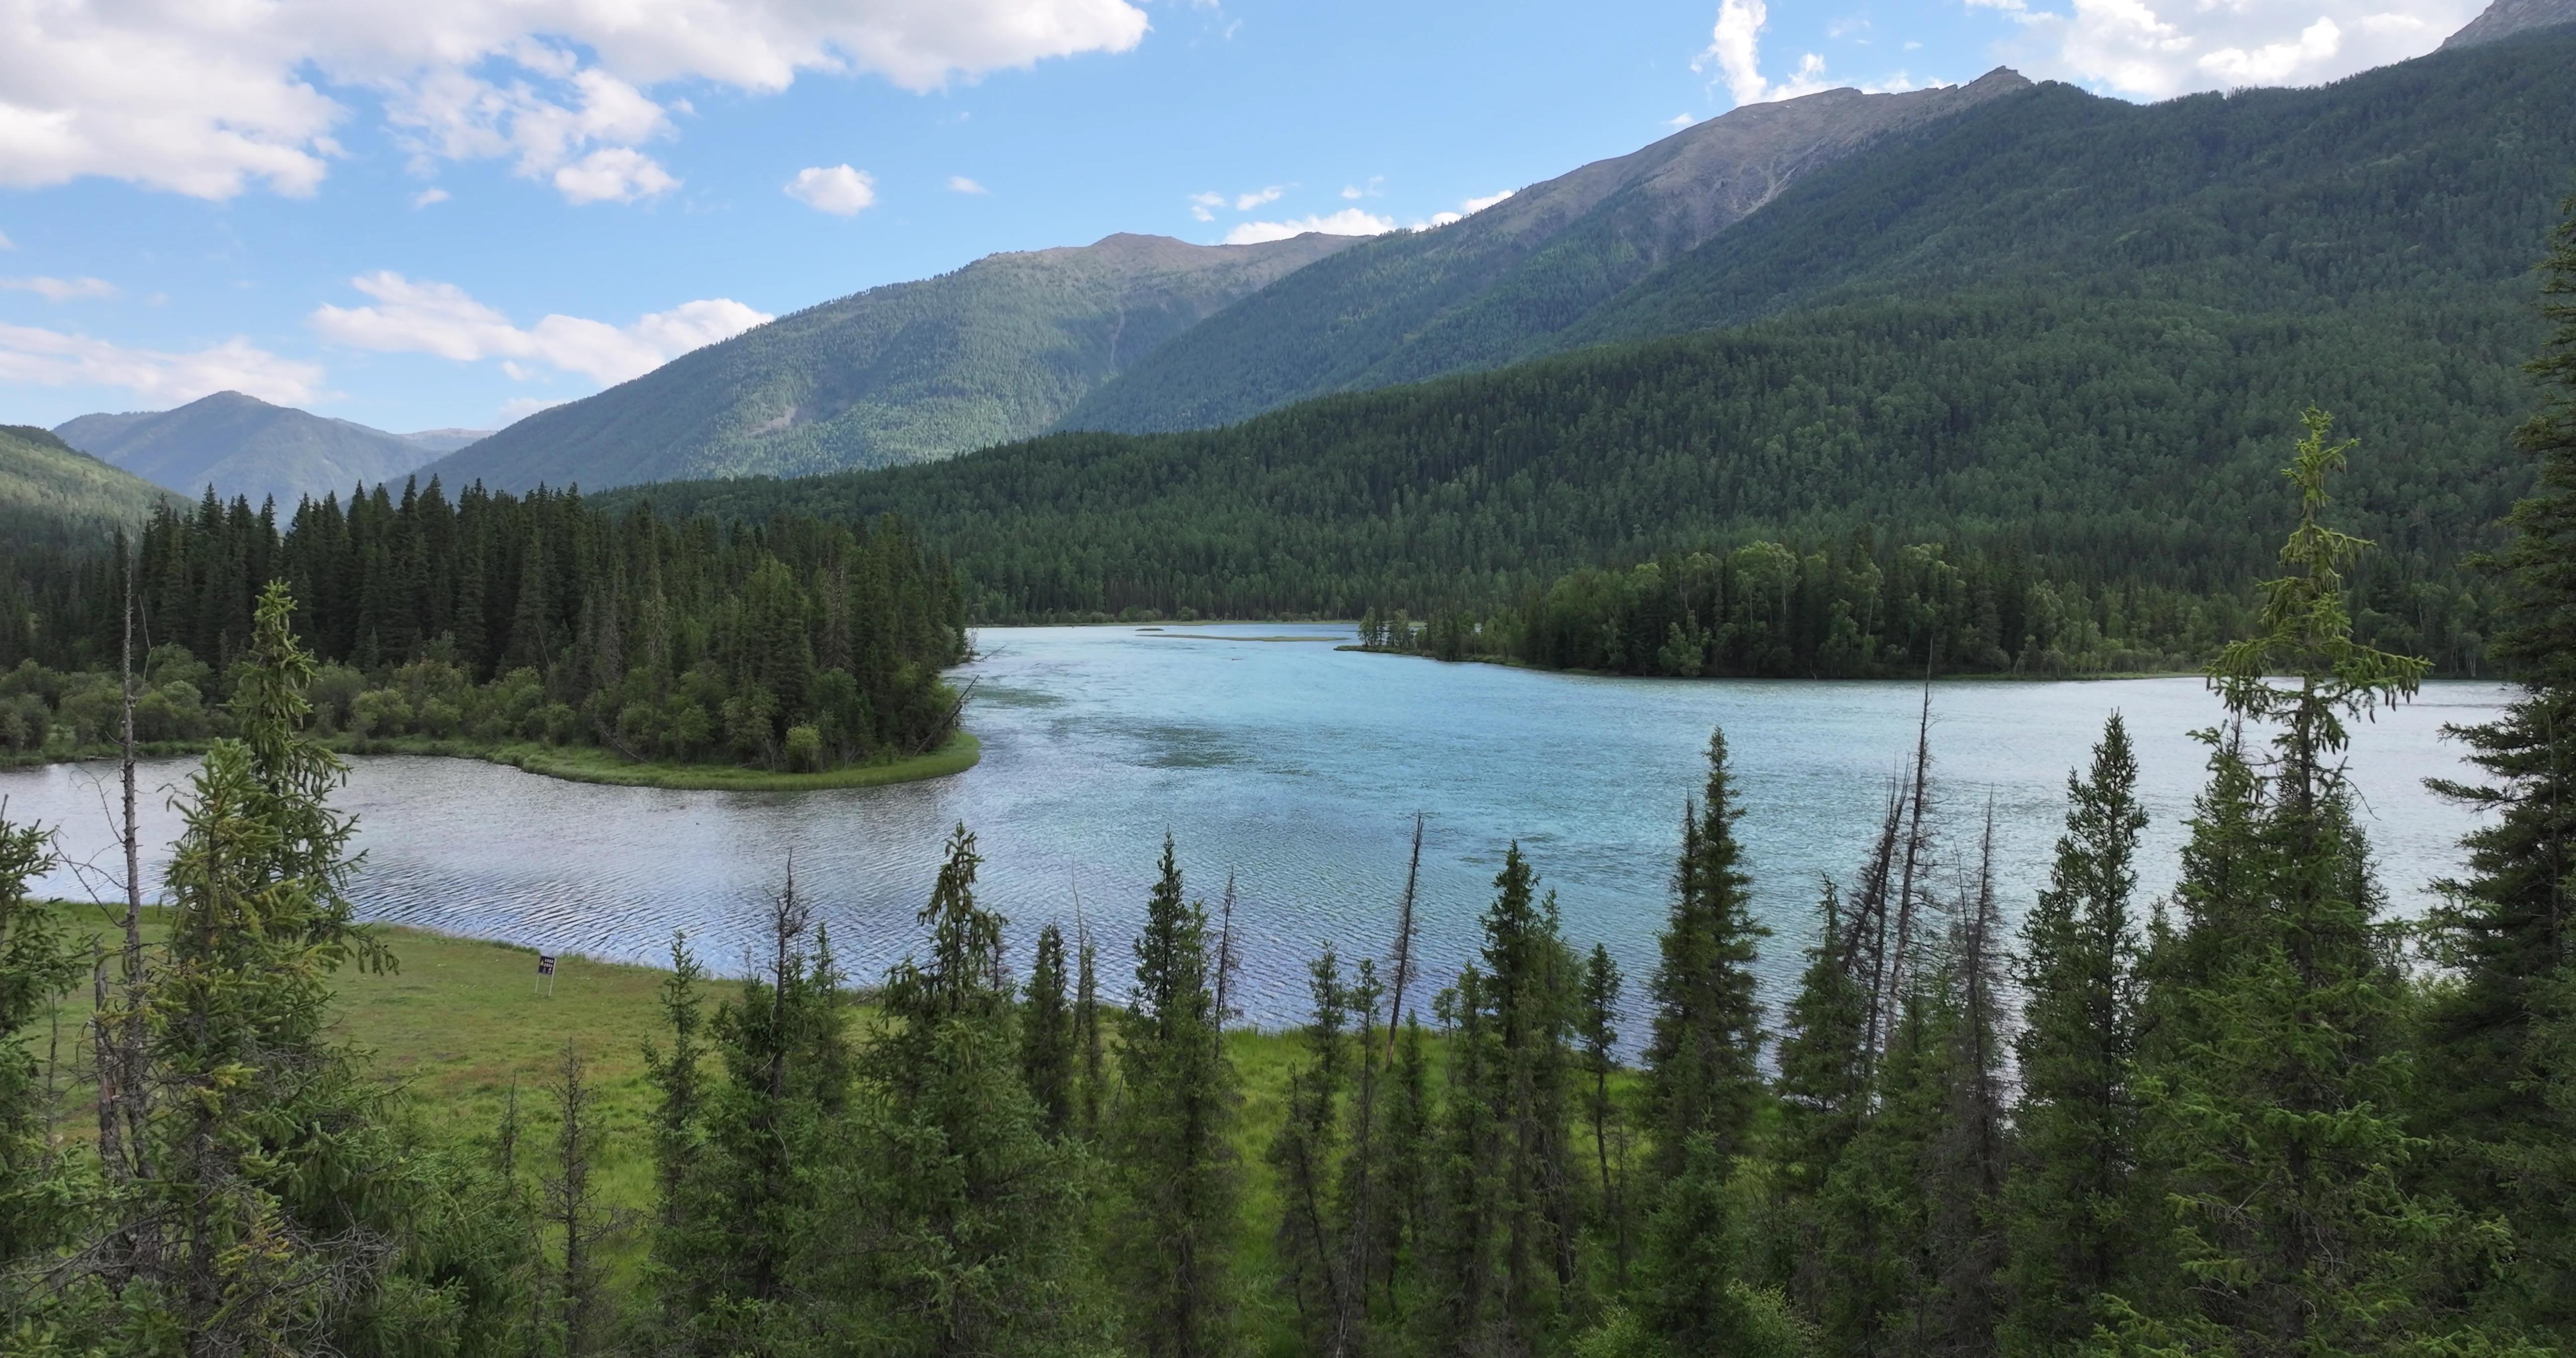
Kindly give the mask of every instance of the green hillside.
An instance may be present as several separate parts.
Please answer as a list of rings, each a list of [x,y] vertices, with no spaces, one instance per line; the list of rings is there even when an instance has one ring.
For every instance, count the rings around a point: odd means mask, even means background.
[[[161,489],[70,447],[42,428],[0,425],[0,537],[13,547],[78,547],[102,543],[117,526],[138,527],[155,505],[169,498]]]
[[[1570,231],[1475,298],[1430,318],[1351,300],[1378,290],[1403,296],[1395,254],[1432,252],[1430,241],[1376,242],[1272,285],[1097,393],[1067,421],[1070,427],[1163,430],[1221,424],[1316,392],[1374,387],[1595,344],[1677,334],[1865,296],[1911,298],[2000,285],[2302,312],[2384,293],[2508,312],[2576,161],[2576,34],[2564,29],[2385,67],[2326,87],[2199,96],[2143,107],[2057,85],[2006,90],[1803,173],[1767,205],[1658,269],[1594,224]]]
[[[1887,137],[2029,87],[2022,77],[2001,69],[1968,86],[1875,96],[1845,89],[1734,110],[1623,157],[1588,164],[1445,228],[1385,235],[1282,279],[1193,329],[1187,342],[1159,349],[1087,399],[1062,421],[1065,428],[1148,432],[1226,424],[1293,401],[1334,391],[1370,388],[1509,361],[1536,335],[1551,333],[1684,252],[1762,209],[1783,187]]]
[[[1543,346],[1564,347],[1688,332],[1816,304],[2010,283],[2102,296],[2192,300],[2236,310],[2322,311],[2372,298],[2501,312],[2525,308],[2528,274],[2576,165],[2576,30],[2561,29],[2476,48],[2442,52],[2319,88],[2197,96],[2141,107],[2052,84],[1996,102],[1813,176],[1736,230],[1646,279]]]
[[[765,473],[790,475],[933,459],[1043,431],[1094,386],[1226,304],[1350,243],[1350,238],[1312,234],[1258,245],[1213,247],[1122,233],[1085,247],[993,255],[938,278],[881,287],[787,316],[586,399],[538,413],[434,464],[448,483],[523,489],[542,483],[600,488],[656,479]]]
[[[987,620],[1061,618],[1137,608],[1218,616],[1357,615],[1369,607],[1502,606],[1568,568],[1764,538],[1938,541],[2031,554],[2042,569],[2070,580],[2220,593],[2266,571],[2288,511],[2276,471],[2310,401],[2332,409],[2364,444],[2340,490],[2342,522],[2381,541],[2376,604],[2404,603],[2421,644],[2463,667],[2474,664],[2475,605],[2451,573],[2528,480],[2506,437],[2531,400],[2518,366],[2541,332],[2532,309],[2382,305],[2303,314],[2239,314],[2201,305],[2005,290],[1819,310],[1707,335],[1574,354],[1490,373],[1306,403],[1224,430],[1145,436],[1071,433],[929,466],[803,480],[675,484],[620,492],[670,510],[759,518],[786,509],[857,519],[897,511],[950,550]]]
[[[212,485],[222,498],[247,497],[254,505],[271,498],[289,512],[300,498],[335,493],[346,499],[355,487],[396,481],[434,456],[430,449],[397,435],[225,390],[164,412],[87,415],[60,425],[55,432],[65,443],[191,498]]]

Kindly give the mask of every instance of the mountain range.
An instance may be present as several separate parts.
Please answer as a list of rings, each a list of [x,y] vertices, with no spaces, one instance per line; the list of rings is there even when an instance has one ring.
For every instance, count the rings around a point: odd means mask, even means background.
[[[934,279],[881,287],[798,312],[673,360],[650,373],[585,399],[539,412],[441,461],[435,469],[444,479],[520,490],[541,482],[601,487],[654,479],[818,472],[934,459],[1044,431],[1095,386],[1226,306],[1353,244],[1354,238],[1311,233],[1260,245],[1198,246],[1159,236],[1119,234],[1087,246],[992,255]]]
[[[1307,399],[1225,428],[1144,434],[1069,432],[926,465],[812,478],[642,485],[607,498],[756,522],[783,510],[854,520],[899,513],[953,553],[985,619],[1065,619],[1126,613],[1353,616],[1371,606],[1494,608],[1583,567],[1774,539],[2014,555],[2111,594],[2150,587],[2220,600],[2267,570],[2293,509],[2278,476],[2307,406],[2324,406],[2362,443],[2336,490],[2337,524],[2375,540],[2361,614],[2370,634],[2474,671],[2483,585],[2456,572],[2530,480],[2509,436],[2537,399],[2521,367],[2545,335],[2535,275],[2576,177],[2576,29],[2543,28],[2433,54],[2317,88],[2245,91],[2137,106],[2053,83],[2008,91],[1805,174],[1758,211],[1588,310],[1546,340],[1565,352],[1423,382]]]
[[[82,415],[52,431],[63,443],[163,487],[194,496],[211,486],[222,498],[246,497],[255,504],[270,498],[289,511],[298,500],[396,480],[439,457],[484,438],[482,431],[443,429],[400,435],[271,403],[225,390],[168,411]]]

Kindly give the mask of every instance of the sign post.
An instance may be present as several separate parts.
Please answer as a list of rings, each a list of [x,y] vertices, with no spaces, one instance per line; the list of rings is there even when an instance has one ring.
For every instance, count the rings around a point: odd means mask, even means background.
[[[557,968],[558,955],[541,953],[538,957],[537,974],[537,984],[547,996],[552,997]]]

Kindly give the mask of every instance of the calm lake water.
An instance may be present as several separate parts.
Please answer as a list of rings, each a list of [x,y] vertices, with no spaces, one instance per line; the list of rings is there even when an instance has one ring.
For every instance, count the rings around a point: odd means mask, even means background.
[[[1582,948],[1605,941],[1637,985],[1650,971],[1683,797],[1697,788],[1709,728],[1727,730],[1746,812],[1741,827],[1761,909],[1776,931],[1763,966],[1775,988],[1795,973],[1823,873],[1848,882],[1911,746],[1920,688],[1911,684],[1607,680],[1335,651],[1348,628],[1266,625],[1169,629],[987,629],[968,721],[985,743],[983,763],[959,777],[887,788],[788,794],[682,792],[575,785],[472,761],[390,757],[358,760],[343,801],[359,815],[366,858],[355,895],[367,917],[605,957],[655,961],[682,928],[714,966],[740,969],[762,894],[779,884],[790,852],[853,974],[869,980],[912,946],[945,831],[962,821],[980,836],[983,898],[1010,916],[1019,957],[1040,922],[1074,922],[1076,895],[1104,949],[1104,986],[1123,980],[1162,835],[1174,834],[1191,891],[1215,903],[1234,873],[1246,1013],[1274,1023],[1301,1009],[1304,961],[1328,938],[1349,958],[1385,951],[1415,811],[1426,813],[1421,942],[1435,977],[1467,958],[1505,846],[1516,837],[1560,902],[1567,935]],[[2018,913],[2042,879],[2063,812],[2063,784],[2114,709],[2131,723],[2150,809],[2142,888],[2167,891],[2204,753],[2186,734],[2218,715],[2199,681],[2185,678],[2081,683],[1944,682],[1932,692],[1936,796],[1951,862],[1965,859],[1991,799],[2009,908]],[[2421,909],[2434,879],[2454,872],[2469,815],[2422,790],[2423,778],[2465,773],[2442,725],[2484,719],[2508,694],[2497,684],[2448,683],[2356,732],[2351,758],[2388,891],[2401,910]],[[0,773],[9,818],[55,824],[71,858],[113,871],[112,766],[86,765]],[[105,872],[75,866],[44,885],[72,898],[118,894]],[[153,794],[148,843],[167,843],[178,821]],[[176,788],[190,763],[150,765],[147,787]]]

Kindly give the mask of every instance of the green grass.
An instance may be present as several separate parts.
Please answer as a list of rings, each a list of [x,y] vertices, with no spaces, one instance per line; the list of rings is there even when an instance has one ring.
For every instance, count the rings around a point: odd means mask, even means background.
[[[973,767],[980,759],[980,741],[961,729],[934,752],[905,759],[806,773],[781,772],[738,766],[630,760],[612,751],[589,747],[548,746],[527,741],[497,744],[416,736],[361,740],[336,735],[321,737],[321,743],[341,754],[403,754],[477,759],[518,768],[528,773],[576,782],[682,790],[795,791],[876,786],[954,775]],[[118,757],[112,747],[87,748],[14,756],[0,755],[0,768]],[[205,742],[159,742],[142,746],[140,752],[151,757],[202,754]]]

